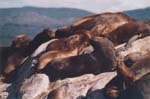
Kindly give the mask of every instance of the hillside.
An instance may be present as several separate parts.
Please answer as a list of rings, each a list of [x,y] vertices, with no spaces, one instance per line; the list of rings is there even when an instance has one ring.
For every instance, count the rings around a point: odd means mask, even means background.
[[[31,38],[33,37],[43,29],[49,27],[56,29],[70,24],[75,20],[79,18],[87,15],[94,14],[94,13],[79,9],[71,8],[46,8],[28,7],[25,7],[21,8],[10,8],[0,9],[0,36],[1,40],[0,41],[0,45],[9,45],[11,40],[17,35],[20,34],[24,33],[28,34]],[[123,12],[126,13],[128,15],[138,19],[149,20],[150,20],[150,8],[146,8],[144,9],[140,9],[125,11]]]
[[[150,7],[142,9],[131,10],[127,11],[124,11],[124,13],[126,13],[128,15],[138,19],[146,20],[150,20]]]
[[[78,9],[70,8],[44,8],[28,7],[24,7],[22,8],[14,8],[0,9],[0,38],[4,38],[0,40],[2,46],[2,44],[7,44],[10,38],[11,39],[15,37],[15,36],[21,33],[25,33],[29,35],[30,35],[31,39],[33,37],[39,32],[43,29],[49,27],[54,29],[71,24],[74,20],[84,16],[92,14],[92,13],[87,11]]]

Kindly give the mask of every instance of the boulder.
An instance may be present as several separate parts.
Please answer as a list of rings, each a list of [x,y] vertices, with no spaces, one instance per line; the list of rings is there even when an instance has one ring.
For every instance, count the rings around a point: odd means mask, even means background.
[[[10,84],[8,84],[0,82],[0,99],[6,99],[8,97],[9,93],[7,92],[7,88],[12,85]]]
[[[140,39],[137,40],[131,43],[131,46],[129,48],[125,48],[125,45],[127,44],[124,44],[117,46],[116,47],[118,57],[123,59],[124,57],[132,53],[141,53],[141,55],[148,54],[150,51],[150,36],[147,36],[147,37]],[[124,50],[119,50],[122,49]]]
[[[36,57],[38,55],[42,52],[46,50],[46,48],[48,45],[49,44],[54,41],[58,39],[53,39],[51,40],[50,40],[42,44],[36,49],[32,55],[32,57]]]
[[[34,99],[39,96],[41,97],[41,95],[45,95],[48,91],[49,84],[49,80],[48,76],[47,76],[44,74],[37,74],[33,75],[29,78],[24,81],[20,89],[19,94],[19,99]]]
[[[116,72],[105,72],[107,73],[102,73],[97,75],[89,74],[85,74],[85,75],[73,78],[67,78],[63,80],[59,80],[55,82],[51,83],[50,84],[49,90],[50,92],[48,98],[49,99],[80,99],[85,98],[89,89],[91,89],[91,91],[100,90],[102,90],[105,86],[112,78],[116,76]],[[98,96],[97,98],[99,98]]]

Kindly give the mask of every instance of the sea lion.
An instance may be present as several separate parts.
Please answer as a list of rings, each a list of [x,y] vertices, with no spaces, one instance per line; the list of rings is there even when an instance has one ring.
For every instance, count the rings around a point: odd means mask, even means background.
[[[116,45],[117,45],[127,42],[128,46],[127,45],[125,46],[129,48],[132,42],[136,40],[136,39],[143,38],[150,35],[150,24],[149,26],[146,22],[142,21],[131,21],[133,22],[129,22],[119,27],[107,35],[108,38]]]
[[[11,55],[7,57],[7,61],[5,66],[4,71],[5,74],[9,74],[17,68],[21,63],[21,61],[26,57],[25,53],[26,54],[25,52],[28,46],[29,46],[30,40],[27,35],[23,34],[16,36],[15,40],[13,40],[13,41],[10,48],[12,50],[14,50],[14,52],[10,54]]]
[[[39,58],[38,65],[38,71],[39,71],[45,68],[47,64],[51,62],[51,61],[55,59],[64,58],[76,55],[77,53],[77,47],[76,49],[69,51],[50,51],[46,53],[45,53]]]
[[[136,61],[131,67],[126,66],[124,63],[124,62],[119,61],[118,64],[118,76],[116,77],[106,85],[105,89],[105,93],[108,98],[109,96],[109,99],[113,99],[119,97],[120,97],[121,94],[124,93],[125,90],[129,90],[128,91],[134,86],[135,86],[135,83],[139,80],[143,79],[144,76],[150,73],[150,56],[146,56],[142,58],[141,59]],[[115,97],[114,94],[117,94]],[[139,84],[138,87],[140,87]],[[141,83],[144,84],[146,83]]]
[[[56,32],[56,37],[61,37],[61,38],[65,37],[69,37],[71,35],[75,34],[76,31],[81,30],[87,30],[91,32],[91,36],[93,37],[97,36],[101,36],[101,35],[105,36],[107,35],[116,29],[120,26],[126,23],[131,22],[136,20],[132,18],[123,13],[114,13],[106,12],[108,13],[103,13],[97,14],[86,16],[74,21],[70,26],[65,27],[61,29],[58,29]]]
[[[81,49],[85,47],[83,46],[87,47],[89,45],[88,42],[89,44],[89,39],[88,35],[84,34],[74,34],[76,35],[72,35],[66,38],[59,39],[52,42],[48,44],[47,49],[46,47],[46,51],[59,50],[60,51],[65,50],[69,50],[67,51],[72,50],[78,47],[79,48]]]
[[[46,49],[46,53],[42,54],[39,59],[38,66],[38,70],[40,70],[44,68],[48,63],[57,58],[64,58],[72,56],[74,56],[78,55],[83,48],[88,46],[88,40],[89,40],[87,36],[82,34],[76,34],[74,35],[73,35],[69,37],[64,39],[56,40],[52,42],[48,45]]]
[[[60,78],[61,79],[63,79],[69,77],[73,77],[81,75],[90,73],[97,74],[102,72],[111,71],[112,71],[113,67],[114,69],[116,65],[116,59],[114,46],[112,42],[106,38],[100,37],[99,37],[92,39],[90,42],[90,44],[94,47],[94,51],[88,54],[84,54],[76,56],[72,56],[67,58],[64,58],[56,59],[50,62],[41,72],[46,74],[49,75],[51,81],[53,81]]]

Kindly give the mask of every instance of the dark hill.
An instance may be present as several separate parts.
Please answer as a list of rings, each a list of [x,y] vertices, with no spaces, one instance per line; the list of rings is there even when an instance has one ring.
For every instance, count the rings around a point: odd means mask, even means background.
[[[33,37],[38,33],[45,28],[50,27],[54,29],[61,28],[59,27],[65,26],[70,24],[75,20],[81,17],[88,15],[94,14],[94,13],[87,11],[79,9],[71,8],[48,8],[30,7],[24,7],[20,8],[10,8],[0,9],[0,45],[6,45],[10,44],[10,42],[16,35],[24,33],[28,34],[31,38]],[[146,20],[150,20],[150,8],[146,8],[144,9],[140,9],[125,11],[123,12],[126,13],[128,15],[138,19]]]
[[[145,20],[150,20],[150,7],[146,8],[133,10],[125,11],[124,11],[126,14],[135,18]]]
[[[0,38],[2,38],[0,41],[1,44],[0,45],[4,45],[6,44],[13,38],[17,35],[23,33],[29,34],[31,38],[32,37],[34,36],[43,29],[49,27],[54,29],[71,24],[74,20],[84,16],[87,15],[93,14],[93,13],[83,10],[72,8],[46,8],[28,7],[25,7],[21,8],[12,8],[0,9]]]

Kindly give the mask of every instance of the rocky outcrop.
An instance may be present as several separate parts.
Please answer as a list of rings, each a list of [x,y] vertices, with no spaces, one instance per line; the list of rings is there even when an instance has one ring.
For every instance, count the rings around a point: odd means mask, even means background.
[[[32,63],[33,59],[32,57],[28,57],[24,62],[22,65],[22,67],[18,70],[17,74],[16,79],[13,83],[9,84],[3,83],[0,84],[0,98],[4,99],[8,98],[9,99],[54,99],[86,99],[94,99],[98,98],[105,99],[104,92],[103,94],[103,89],[108,82],[113,78],[116,76],[116,72],[109,72],[103,73],[96,75],[91,74],[87,74],[77,77],[71,78],[67,78],[63,80],[58,80],[54,82],[49,81],[48,76],[44,74],[35,74],[35,69],[34,71],[35,66]],[[142,39],[137,39],[139,40],[134,41],[128,49],[125,49],[125,44],[123,44],[119,46],[115,47],[118,52],[119,58],[123,58],[130,54],[135,52],[139,52],[143,54],[149,53],[149,49],[150,49],[148,45],[150,44],[150,38],[149,36]],[[124,50],[119,50],[122,49]]]
[[[42,44],[36,49],[32,55],[32,57],[35,57],[41,53],[46,50],[46,48],[48,45],[49,44],[54,41],[58,39],[53,39],[51,40],[50,40]]]
[[[50,93],[48,99],[83,99],[81,98],[86,97],[88,91],[90,90],[90,93],[96,90],[102,90],[105,86],[112,78],[116,76],[116,72],[106,72],[108,73],[103,73],[98,75],[88,74],[78,77],[72,78],[68,78],[63,80],[59,80],[53,83],[50,83],[50,88],[49,86]],[[101,92],[100,94],[102,94]]]
[[[12,85],[10,84],[8,84],[0,82],[0,99],[6,99],[8,97],[9,93],[7,92],[7,88]]]
[[[28,79],[27,79],[23,82],[19,92],[19,97],[17,98],[22,99],[35,99],[37,97],[42,95],[42,97],[44,97],[43,95],[47,93],[48,93],[49,80],[48,76],[47,76],[44,74],[36,74],[32,76]]]
[[[93,97],[93,95],[99,97],[99,95],[102,95],[103,98],[103,92],[93,94],[93,92],[98,90],[102,90],[105,86],[112,78],[116,76],[116,72],[106,72],[108,73],[103,73],[98,75],[88,74],[81,76],[73,78],[68,78],[63,80],[59,80],[55,82],[49,82],[48,76],[47,76],[44,74],[36,74],[31,76],[30,78],[26,79],[20,84],[20,82],[13,83],[13,85],[8,84],[4,84],[0,86],[0,96],[4,98],[1,99],[6,99],[6,97],[11,99],[15,98],[16,99],[81,99],[87,95],[88,99],[92,99],[91,96]],[[9,92],[8,90],[9,88]]]
[[[106,99],[106,93],[104,96],[104,88],[114,77],[119,76],[121,77],[119,73],[119,64],[117,68],[118,72],[110,70],[111,72],[106,71],[102,73],[88,74],[89,72],[83,73],[79,77],[80,70],[84,72],[83,67],[88,68],[89,64],[92,67],[88,70],[94,69],[94,62],[88,60],[87,65],[84,60],[80,59],[80,56],[81,55],[74,56],[79,58],[78,60],[73,60],[78,63],[74,67],[78,70],[70,69],[69,65],[64,73],[61,67],[60,70],[55,72],[51,67],[50,69],[44,68],[51,74],[56,73],[56,77],[60,73],[61,76],[66,73],[67,77],[58,77],[58,79],[52,80],[52,77],[46,75],[46,72],[39,73],[37,70],[38,65],[39,65],[37,61],[40,55],[46,50],[47,46],[51,42],[55,40],[55,39],[50,40],[49,37],[46,41],[44,38],[48,36],[46,34],[41,40],[41,36],[39,35],[38,39],[33,42],[30,46],[32,51],[28,55],[32,55],[26,57],[21,63],[21,64],[16,70],[13,77],[14,77],[10,84],[0,81],[0,99]],[[85,29],[89,37],[91,44],[92,40],[91,37],[98,36],[102,35],[105,36],[110,33],[118,27],[130,22],[134,22],[137,21],[121,13],[104,13],[102,14],[98,14],[84,17],[74,22],[71,26],[61,29],[55,33],[57,38],[57,33],[62,36],[61,32],[68,36],[72,35],[75,31],[79,30],[79,32]],[[114,56],[112,59],[115,59],[114,63],[116,68],[118,61],[123,60],[123,62],[130,58],[134,61],[141,60],[144,55],[150,55],[150,36],[145,35],[147,37],[137,38],[137,37],[130,39],[128,36],[126,43],[117,46],[109,51],[105,49],[101,49],[109,46],[109,44],[103,44],[107,46],[103,46],[100,42],[95,43],[100,45],[98,46],[94,46],[85,48],[80,54],[86,54],[85,55],[84,59],[87,59],[87,53],[90,53],[98,47],[97,52],[103,52],[98,55],[102,56],[108,53],[104,59],[104,57],[96,59],[96,60],[102,62],[102,69],[108,66],[107,63],[111,63],[108,59]],[[136,69],[138,70],[138,66],[140,65],[140,69],[144,75],[148,74],[150,72],[149,69],[145,69],[143,65],[149,63],[148,59],[143,61],[138,65]],[[145,84],[144,81],[145,78],[143,78],[140,76],[142,78],[142,82],[137,85],[140,87],[138,88],[142,88],[145,95],[150,92],[144,90],[149,89],[149,85]],[[68,76],[72,73],[76,73],[77,70],[77,76]],[[53,67],[62,66],[59,64],[54,64]],[[41,43],[43,42],[39,41],[44,39],[46,43]],[[63,62],[60,57],[58,56],[60,59],[57,61]],[[80,60],[82,61],[80,68],[79,64]],[[147,88],[139,86],[139,85],[147,86]],[[113,55],[108,55],[113,51]],[[72,63],[70,66],[74,65],[76,63]],[[146,77],[149,81],[149,75]],[[90,38],[89,33],[92,33]],[[98,62],[97,66],[101,64]],[[124,29],[123,26],[120,30]],[[53,60],[54,63],[57,60]],[[146,65],[147,68],[150,65]],[[70,34],[65,34],[65,32],[68,33]],[[59,44],[55,47],[60,46]],[[123,34],[123,38],[124,36],[126,34]],[[36,42],[38,44],[35,46]],[[34,46],[34,51],[32,48]],[[137,75],[139,72],[137,70]],[[62,52],[60,51],[59,55]],[[94,54],[97,56],[97,53]],[[92,56],[89,57],[93,58],[95,60]],[[94,70],[97,70],[97,67]],[[51,64],[50,66],[52,66],[52,62]],[[117,62],[116,58],[118,59]],[[127,65],[120,66],[126,66]],[[31,50],[26,50],[29,51]],[[117,52],[117,57],[116,56]],[[132,65],[134,64],[129,64]]]
[[[148,54],[150,51],[150,36],[148,36],[146,37],[141,39],[135,40],[137,41],[132,42],[129,48],[125,48],[125,44],[120,45],[116,47],[116,49],[118,53],[117,53],[120,59],[121,57],[122,59],[126,56],[132,53],[141,53],[141,55]],[[123,49],[120,51],[118,50]]]

